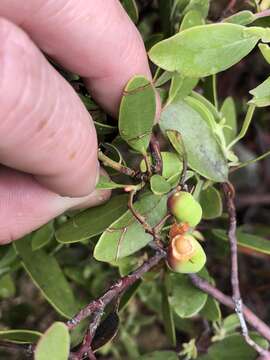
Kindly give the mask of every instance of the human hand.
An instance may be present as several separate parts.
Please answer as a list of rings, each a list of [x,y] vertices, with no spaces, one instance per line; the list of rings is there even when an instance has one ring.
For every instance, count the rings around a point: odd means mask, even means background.
[[[108,112],[117,116],[120,99],[124,86],[133,75],[140,74],[151,77],[143,42],[137,30],[117,0],[30,0],[23,2],[19,0],[1,0],[0,5],[0,156],[0,235],[0,244],[4,244],[18,238],[42,225],[66,210],[79,205],[94,206],[109,198],[110,192],[94,190],[99,174],[96,133],[91,117],[72,88],[47,61],[41,51],[47,54],[67,69],[84,77],[86,85],[94,99]]]

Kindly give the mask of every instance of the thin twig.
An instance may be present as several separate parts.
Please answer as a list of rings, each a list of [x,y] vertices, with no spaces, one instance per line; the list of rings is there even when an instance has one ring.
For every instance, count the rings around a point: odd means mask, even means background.
[[[96,358],[92,350],[91,345],[97,329],[101,321],[101,320],[103,313],[103,309],[95,312],[91,321],[90,325],[82,343],[78,351],[70,354],[70,360],[81,360],[87,355],[90,360],[95,360]]]
[[[154,135],[152,135],[150,143],[150,149],[153,162],[154,173],[161,174],[162,174],[163,167],[163,163],[161,155],[160,146],[159,142],[158,141]]]
[[[143,276],[142,275],[158,264],[161,260],[165,258],[166,254],[166,250],[159,249],[154,256],[150,258],[146,261],[136,270],[132,273],[118,280],[99,298],[93,301],[84,308],[76,315],[72,319],[67,322],[67,325],[70,330],[74,329],[79,323],[97,311],[103,311],[108,304],[119,296],[139,279]]]
[[[118,172],[119,172],[128,176],[135,178],[137,174],[136,175],[136,171],[125,166],[113,160],[108,157],[99,149],[98,152],[98,158],[103,164],[105,166],[112,168]]]
[[[205,280],[201,278],[195,274],[189,274],[189,278],[190,278],[194,286],[198,288],[204,292],[210,295],[214,298],[220,303],[231,309],[235,309],[235,304],[231,297],[227,296],[215,287]],[[246,321],[259,333],[266,339],[270,342],[270,327],[266,324],[251,311],[247,306],[243,305],[243,311]]]
[[[146,233],[148,233],[155,237],[155,234],[152,228],[146,221],[145,217],[139,213],[138,213],[134,207],[134,197],[137,191],[135,190],[130,192],[130,195],[128,203],[128,207],[132,214],[143,227]]]
[[[254,15],[255,19],[257,19],[270,16],[270,9],[267,9],[269,10],[265,10],[257,13],[255,14]]]
[[[231,277],[232,295],[232,299],[235,305],[235,311],[238,316],[240,322],[242,335],[247,343],[257,351],[261,356],[268,352],[265,350],[250,338],[248,329],[243,311],[243,304],[240,291],[239,283],[238,262],[237,241],[236,232],[237,228],[236,211],[234,200],[235,194],[234,188],[232,184],[228,182],[223,184],[223,190],[225,195],[227,206],[228,213],[229,217],[229,225],[228,236],[230,245],[231,259]]]

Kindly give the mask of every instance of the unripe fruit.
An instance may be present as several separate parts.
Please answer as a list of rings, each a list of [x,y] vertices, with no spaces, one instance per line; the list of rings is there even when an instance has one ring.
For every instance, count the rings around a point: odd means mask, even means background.
[[[170,268],[174,271],[180,273],[195,273],[200,271],[203,267],[206,261],[206,256],[203,249],[197,240],[193,236],[189,234],[183,235],[178,235],[173,238],[168,248],[167,258],[167,262]]]
[[[168,208],[172,214],[176,218],[177,222],[181,222],[188,223],[189,226],[194,227],[201,221],[202,215],[202,209],[200,205],[189,192],[180,191],[172,195],[168,200]]]

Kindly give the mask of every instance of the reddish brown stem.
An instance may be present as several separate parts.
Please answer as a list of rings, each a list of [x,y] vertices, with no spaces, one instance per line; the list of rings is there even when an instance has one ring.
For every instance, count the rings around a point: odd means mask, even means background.
[[[234,310],[235,304],[231,297],[226,295],[205,280],[201,278],[195,274],[190,274],[189,277],[192,281],[193,285],[200,289],[204,292],[210,295],[222,304]],[[266,324],[251,311],[247,306],[243,305],[243,312],[246,319],[249,324],[259,333],[266,339],[270,342],[270,327]]]
[[[98,154],[98,160],[102,162],[104,166],[107,166],[112,168],[118,172],[119,172],[125,175],[135,178],[137,174],[136,173],[134,170],[127,167],[121,164],[114,161],[108,157],[99,149]]]
[[[154,166],[154,173],[161,174],[162,174],[163,167],[163,163],[161,155],[160,146],[159,142],[158,141],[154,135],[152,135],[150,143],[150,148]]]
[[[246,342],[252,347],[261,355],[265,356],[269,353],[265,350],[250,338],[248,328],[246,323],[242,300],[240,290],[239,283],[238,262],[237,241],[236,232],[237,228],[236,211],[234,199],[235,197],[235,191],[233,185],[228,182],[223,184],[223,190],[225,195],[227,207],[229,218],[229,223],[228,236],[230,245],[231,259],[231,275],[232,297],[235,307],[235,311],[238,316],[240,323],[242,335]]]
[[[102,312],[105,308],[110,302],[118,297],[139,279],[141,278],[143,274],[147,272],[161,261],[166,255],[166,251],[161,249],[156,252],[154,256],[150,258],[145,262],[136,270],[132,273],[118,280],[98,299],[93,301],[80,311],[77,315],[67,322],[67,325],[70,330],[74,329],[80,322],[91,315],[97,311]]]

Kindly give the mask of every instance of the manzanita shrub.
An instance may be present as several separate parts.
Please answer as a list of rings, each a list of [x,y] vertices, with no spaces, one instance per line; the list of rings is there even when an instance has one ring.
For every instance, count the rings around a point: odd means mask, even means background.
[[[270,242],[260,234],[252,234],[242,227],[235,229],[234,200],[237,196],[231,183],[238,170],[266,157],[268,152],[256,159],[240,161],[238,143],[246,136],[256,110],[270,105],[270,79],[266,76],[240,96],[223,98],[218,95],[218,78],[253,52],[260,54],[270,69],[270,1],[240,1],[241,11],[234,10],[235,1],[205,0],[168,0],[146,1],[122,0],[123,5],[143,35],[153,71],[153,83],[138,74],[129,81],[124,90],[120,108],[118,125],[97,106],[86,91],[80,78],[63,70],[66,77],[75,88],[94,119],[99,140],[99,159],[111,178],[101,176],[97,189],[112,189],[112,198],[103,205],[82,211],[67,213],[13,244],[1,247],[0,278],[1,316],[0,344],[13,351],[2,352],[1,359],[24,359],[25,353],[37,360],[97,359],[210,360],[242,360],[269,359],[268,345],[270,330],[256,315],[242,306],[235,282],[238,278],[235,248],[235,231],[242,250],[263,256],[270,255]],[[215,288],[215,275],[218,267],[224,268],[225,263],[227,268],[222,279],[218,279],[220,291]],[[156,120],[156,103],[159,96],[162,106],[160,121]],[[231,245],[233,293],[230,286],[230,262],[229,241]],[[251,76],[255,68],[249,67],[246,77]],[[252,332],[247,334],[246,321]]]

